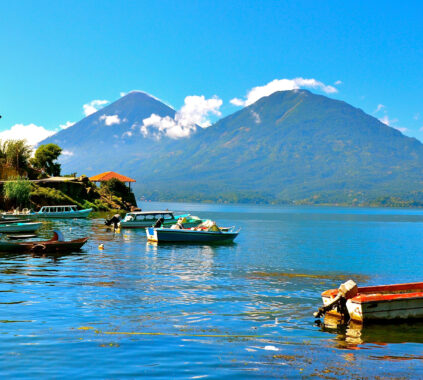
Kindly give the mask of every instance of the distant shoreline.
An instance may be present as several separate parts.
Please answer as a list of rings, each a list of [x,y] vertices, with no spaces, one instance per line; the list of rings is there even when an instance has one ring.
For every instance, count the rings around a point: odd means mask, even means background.
[[[201,201],[197,200],[174,200],[170,199],[166,200],[142,200],[138,198],[138,204],[143,205],[151,203],[165,203],[190,204],[208,205],[206,204],[214,205],[255,206],[296,207],[323,207],[346,208],[352,208],[359,209],[370,208],[374,209],[378,208],[385,209],[423,209],[423,204],[419,205],[404,205],[365,203],[359,204],[337,203],[296,203],[292,202],[274,203],[239,202],[238,203],[230,202]]]

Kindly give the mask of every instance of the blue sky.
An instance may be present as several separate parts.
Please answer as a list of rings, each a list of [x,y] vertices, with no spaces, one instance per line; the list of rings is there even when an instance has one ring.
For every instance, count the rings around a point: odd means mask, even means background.
[[[124,92],[136,89],[148,92],[179,109],[188,95],[204,95],[206,99],[216,96],[222,100],[220,111],[224,117],[240,108],[230,103],[233,98],[243,99],[253,87],[263,86],[275,80],[300,78],[313,79],[321,84],[310,90],[343,100],[423,141],[423,1],[366,1],[242,1],[78,1],[66,2],[36,1],[0,2],[1,21],[0,26],[1,57],[0,62],[0,132],[33,124],[47,130],[56,130],[67,122],[76,122],[84,117],[83,105],[95,100],[115,101]],[[295,85],[302,87],[303,81],[296,79]],[[338,92],[326,91],[332,85]]]

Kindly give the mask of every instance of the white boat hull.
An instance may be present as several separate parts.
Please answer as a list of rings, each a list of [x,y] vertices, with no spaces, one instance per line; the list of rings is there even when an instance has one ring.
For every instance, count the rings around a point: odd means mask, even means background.
[[[239,232],[225,232],[203,231],[197,231],[186,229],[179,230],[167,228],[153,228],[151,227],[146,229],[147,237],[149,241],[160,242],[187,243],[207,243],[211,244],[222,243],[231,243],[237,236]]]

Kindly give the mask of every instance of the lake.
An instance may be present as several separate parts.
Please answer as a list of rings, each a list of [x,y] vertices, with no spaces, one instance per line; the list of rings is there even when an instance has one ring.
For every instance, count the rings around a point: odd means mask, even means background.
[[[146,202],[140,205],[145,210],[168,209],[214,219],[220,225],[241,227],[241,232],[233,245],[218,246],[196,245],[156,245],[147,243],[144,230],[124,230],[114,232],[104,226],[104,219],[99,216],[92,219],[46,221],[40,234],[45,238],[50,237],[52,228],[61,229],[67,239],[86,236],[91,238],[81,252],[55,258],[10,254],[0,256],[0,376],[11,378],[60,378],[64,377],[111,378],[147,377],[169,379],[227,379],[312,377],[323,378],[420,378],[423,368],[423,323],[408,324],[343,327],[334,323],[316,324],[312,314],[321,304],[320,292],[337,287],[351,277],[359,286],[419,281],[423,281],[423,210],[314,207],[287,207],[244,205],[218,205]]]

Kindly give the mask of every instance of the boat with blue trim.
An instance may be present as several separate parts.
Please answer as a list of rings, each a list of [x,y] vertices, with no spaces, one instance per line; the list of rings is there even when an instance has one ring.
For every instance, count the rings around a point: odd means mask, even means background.
[[[213,244],[232,243],[239,233],[240,229],[235,231],[235,227],[220,229],[214,221],[207,220],[198,226],[191,228],[183,228],[182,224],[178,222],[170,228],[159,226],[146,228],[146,232],[148,241],[156,242],[189,243],[202,243]]]
[[[45,206],[41,207],[40,211],[34,213],[36,217],[49,218],[87,218],[92,210],[91,208],[87,209],[78,210],[77,205],[57,205],[55,206]]]

